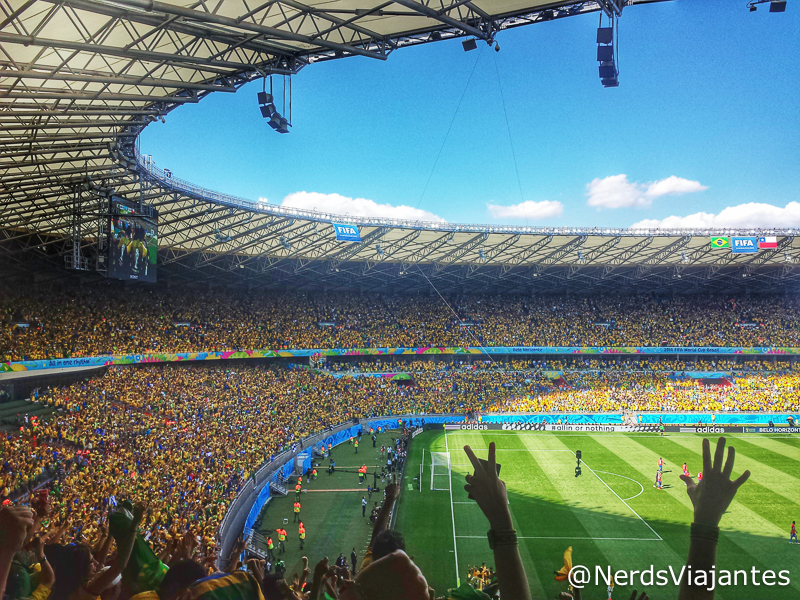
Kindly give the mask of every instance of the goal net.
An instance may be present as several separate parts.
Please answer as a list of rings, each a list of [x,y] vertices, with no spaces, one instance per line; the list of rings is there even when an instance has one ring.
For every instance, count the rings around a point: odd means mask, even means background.
[[[450,490],[450,452],[431,452],[431,490]]]

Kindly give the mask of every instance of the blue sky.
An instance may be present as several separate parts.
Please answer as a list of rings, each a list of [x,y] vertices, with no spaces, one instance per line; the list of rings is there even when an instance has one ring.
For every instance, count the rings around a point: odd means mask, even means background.
[[[599,19],[596,13],[499,32],[500,53],[480,42],[478,51],[464,52],[459,41],[442,42],[396,51],[384,62],[359,57],[311,65],[294,77],[293,131],[285,136],[272,131],[258,111],[256,96],[262,85],[257,81],[232,94],[214,94],[195,105],[181,107],[142,133],[141,150],[175,175],[212,189],[251,199],[344,213],[448,220],[452,222],[592,226],[800,226],[800,0],[789,0],[785,14],[769,14],[767,4],[750,14],[743,0],[680,0],[626,8],[619,22],[620,88],[604,90],[597,75],[595,34]]]

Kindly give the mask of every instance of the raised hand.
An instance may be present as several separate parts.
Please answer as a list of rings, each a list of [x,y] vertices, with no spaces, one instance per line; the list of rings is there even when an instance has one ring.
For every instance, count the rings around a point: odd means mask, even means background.
[[[313,577],[314,581],[321,581],[323,577],[328,574],[328,557],[324,557],[323,559],[316,564]]]
[[[147,509],[147,505],[144,503],[138,503],[134,506],[133,513],[132,528],[136,529],[142,521]]]
[[[642,592],[637,599],[637,590],[634,590],[629,600],[649,600],[649,596],[645,593],[647,592]]]
[[[735,457],[735,451],[733,447],[728,447],[728,454],[723,467],[724,450],[726,441],[723,436],[718,440],[712,465],[709,439],[703,439],[703,480],[696,484],[691,477],[683,475],[679,476],[687,484],[687,492],[694,506],[694,523],[718,526],[722,516],[729,506],[739,488],[750,477],[750,471],[745,471],[736,481],[731,481],[730,476],[733,469]]]
[[[0,552],[12,555],[23,547],[34,524],[34,516],[32,510],[27,507],[20,507],[8,505],[0,508]]]
[[[489,446],[488,463],[481,463],[468,445],[464,449],[475,470],[474,475],[467,475],[465,479],[467,483],[464,488],[477,503],[488,520],[493,530],[503,530],[512,529],[512,525],[505,484],[499,477],[496,470],[495,443],[491,442]]]

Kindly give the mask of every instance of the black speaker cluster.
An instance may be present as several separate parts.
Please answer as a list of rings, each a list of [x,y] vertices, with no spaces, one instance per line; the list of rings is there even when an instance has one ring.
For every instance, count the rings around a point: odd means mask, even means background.
[[[613,27],[600,27],[597,31],[597,59],[599,63],[599,74],[603,87],[618,87],[619,83],[618,76],[619,74],[615,59],[614,36]]]
[[[274,103],[274,99],[272,94],[265,92],[258,92],[258,102],[262,117],[269,120],[268,124],[276,131],[283,134],[289,133],[289,124],[287,119],[278,112]]]

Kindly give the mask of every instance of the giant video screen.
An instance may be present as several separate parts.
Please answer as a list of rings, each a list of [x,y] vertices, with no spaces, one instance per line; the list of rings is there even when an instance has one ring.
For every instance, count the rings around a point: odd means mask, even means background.
[[[109,232],[108,276],[115,279],[156,282],[157,278],[157,212],[147,205],[141,210],[136,210],[138,206],[114,197],[111,204],[111,215]]]

